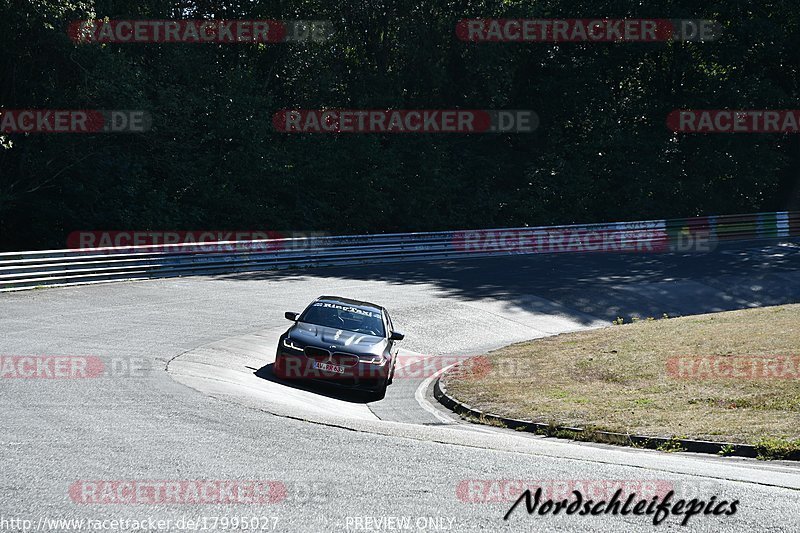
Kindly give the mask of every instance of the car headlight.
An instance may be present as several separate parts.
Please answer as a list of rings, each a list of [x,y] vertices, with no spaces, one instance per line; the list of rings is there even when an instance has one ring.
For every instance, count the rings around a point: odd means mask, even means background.
[[[304,351],[303,348],[295,344],[294,344],[292,340],[288,338],[284,338],[282,344],[283,342],[283,346],[291,350],[302,352]]]
[[[366,358],[360,359],[360,362],[365,363],[380,365],[383,365],[386,361],[386,360],[382,355],[378,355],[373,357],[369,359]]]

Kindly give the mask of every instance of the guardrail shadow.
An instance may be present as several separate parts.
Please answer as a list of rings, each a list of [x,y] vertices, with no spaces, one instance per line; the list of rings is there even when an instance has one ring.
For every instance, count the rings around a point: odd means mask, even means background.
[[[270,363],[252,372],[255,376],[261,379],[288,387],[335,399],[352,403],[359,403],[364,404],[376,401],[375,397],[369,393],[357,390],[338,387],[320,381],[302,380],[281,379],[275,376],[273,371],[274,363]],[[252,370],[251,366],[247,368]]]
[[[221,274],[212,278],[226,280],[258,280],[279,282],[303,277],[326,278],[333,280],[381,281],[397,285],[429,285],[444,296],[467,301],[494,300],[521,311],[564,316],[585,326],[598,319],[611,321],[618,318],[678,316],[800,302],[800,240],[795,238],[772,242],[729,243],[707,253],[570,253],[538,254],[440,261],[425,263],[411,262],[364,266],[331,267]]]

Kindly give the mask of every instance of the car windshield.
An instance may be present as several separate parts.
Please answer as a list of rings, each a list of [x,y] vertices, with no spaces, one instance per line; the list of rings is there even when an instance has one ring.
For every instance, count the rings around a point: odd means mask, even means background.
[[[309,307],[300,318],[300,322],[378,336],[384,336],[384,329],[380,311],[336,303],[322,302],[316,302]]]

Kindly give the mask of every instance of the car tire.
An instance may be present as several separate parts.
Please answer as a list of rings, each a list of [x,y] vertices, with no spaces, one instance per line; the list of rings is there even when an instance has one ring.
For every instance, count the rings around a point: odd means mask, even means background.
[[[376,401],[384,399],[386,394],[387,388],[389,382],[387,378],[387,380],[382,382],[381,386],[371,391],[370,394],[372,398],[372,401]]]
[[[285,361],[283,359],[279,354],[274,361],[273,368],[273,375],[277,378],[282,379],[286,379]]]

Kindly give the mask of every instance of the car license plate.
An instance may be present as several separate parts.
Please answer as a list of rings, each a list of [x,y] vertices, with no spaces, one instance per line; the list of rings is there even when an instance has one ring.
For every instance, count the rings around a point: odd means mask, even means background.
[[[326,363],[314,362],[313,367],[315,369],[342,374],[344,373],[344,366],[335,365]]]

